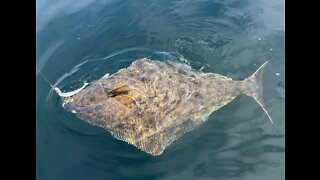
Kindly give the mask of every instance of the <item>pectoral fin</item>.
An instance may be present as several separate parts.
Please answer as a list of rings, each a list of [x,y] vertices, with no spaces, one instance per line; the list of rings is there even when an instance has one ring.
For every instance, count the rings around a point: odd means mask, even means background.
[[[118,87],[112,90],[107,93],[108,97],[115,97],[119,95],[123,95],[128,94],[131,90],[128,85],[124,85],[119,87]]]
[[[125,106],[130,108],[135,104],[134,95],[128,85],[125,85],[118,87],[112,90],[107,93],[108,97],[115,98],[117,101]]]

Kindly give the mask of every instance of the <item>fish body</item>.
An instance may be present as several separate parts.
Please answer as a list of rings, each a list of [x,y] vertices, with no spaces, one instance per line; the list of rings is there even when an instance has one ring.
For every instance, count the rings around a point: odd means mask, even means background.
[[[213,73],[206,73],[194,70],[188,65],[171,62],[163,62],[146,59],[135,60],[129,67],[120,70],[110,76],[106,76],[93,83],[74,95],[64,99],[64,108],[68,111],[72,112],[81,119],[93,125],[101,127],[107,130],[116,138],[124,141],[154,156],[162,154],[166,147],[171,144],[182,135],[203,123],[211,113],[226,105],[240,94],[245,94],[254,98],[261,106],[265,111],[261,96],[262,91],[261,80],[264,64],[251,76],[242,81],[235,81],[225,76]]]

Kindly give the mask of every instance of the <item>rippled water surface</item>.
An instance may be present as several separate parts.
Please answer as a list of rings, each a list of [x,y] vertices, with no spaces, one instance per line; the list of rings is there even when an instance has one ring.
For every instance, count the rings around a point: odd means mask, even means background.
[[[241,180],[276,180],[284,178],[284,9],[284,0],[105,0],[37,0],[37,66],[47,76],[48,80],[64,91],[69,91],[82,86],[84,81],[93,82],[107,73],[111,74],[130,65],[134,60],[145,57],[157,60],[170,60],[190,64],[192,68],[221,74],[237,80],[243,79],[250,75],[265,61],[269,61],[263,78],[264,98],[266,106],[274,122],[273,126],[260,107],[250,97],[240,96],[230,103],[212,114],[202,126],[186,134],[167,148],[161,156],[153,157],[124,142],[116,140],[105,130],[88,124],[62,109],[61,100],[42,77],[36,71],[36,135],[36,146],[37,180],[105,179],[190,179]]]

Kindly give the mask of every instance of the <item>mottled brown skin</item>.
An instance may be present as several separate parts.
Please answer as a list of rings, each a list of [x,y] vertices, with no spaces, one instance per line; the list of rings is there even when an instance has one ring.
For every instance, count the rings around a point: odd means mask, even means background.
[[[101,79],[87,87],[77,94],[69,98],[65,99],[65,109],[74,113],[80,118],[89,123],[106,129],[111,132],[114,137],[127,142],[152,155],[158,155],[162,153],[165,148],[184,133],[191,130],[198,125],[205,121],[210,114],[233,100],[237,96],[245,91],[249,88],[241,81],[232,81],[232,79],[218,74],[200,72],[192,70],[189,66],[175,63],[167,63],[145,59],[141,59],[134,62],[128,68],[123,69],[112,75]],[[117,94],[113,90],[125,86],[125,90]]]

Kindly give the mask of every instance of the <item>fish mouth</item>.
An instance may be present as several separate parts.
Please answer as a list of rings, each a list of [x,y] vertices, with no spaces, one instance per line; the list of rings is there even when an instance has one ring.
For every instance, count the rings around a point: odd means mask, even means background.
[[[72,102],[68,99],[63,102],[62,106],[66,111],[74,113],[77,113],[81,107],[77,106],[76,104]]]
[[[66,103],[68,104],[64,104],[64,106],[63,106],[65,110],[70,112],[75,111],[77,110],[77,106],[75,104],[71,103]]]

